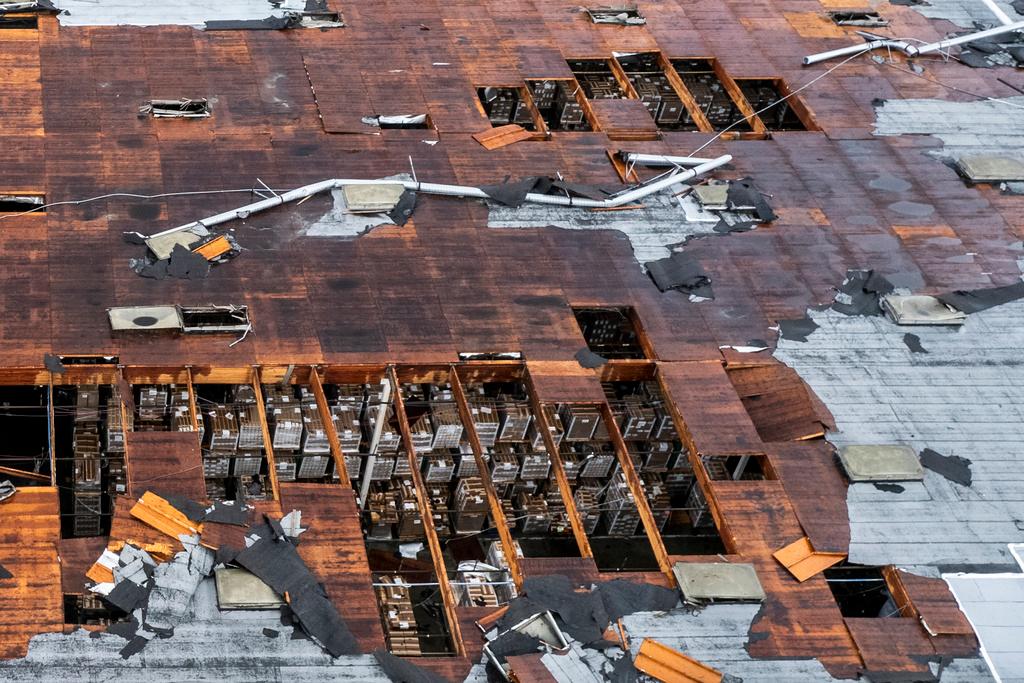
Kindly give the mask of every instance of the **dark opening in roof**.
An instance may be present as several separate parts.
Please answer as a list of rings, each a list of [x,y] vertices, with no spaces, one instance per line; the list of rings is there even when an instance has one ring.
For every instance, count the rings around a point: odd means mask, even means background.
[[[891,595],[881,567],[861,565],[843,562],[824,571],[825,578],[843,616],[854,618],[887,618],[900,616],[900,612]]]
[[[642,359],[646,357],[640,342],[635,313],[631,307],[616,307],[612,308],[573,308],[574,314],[589,350],[607,359]]]

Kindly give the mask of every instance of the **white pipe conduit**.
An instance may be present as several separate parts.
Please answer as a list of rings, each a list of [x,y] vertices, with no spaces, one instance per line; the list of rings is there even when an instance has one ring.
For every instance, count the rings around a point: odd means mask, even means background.
[[[354,179],[331,179],[297,188],[282,194],[151,235],[149,239],[197,228],[207,228],[237,219],[244,219],[256,213],[317,194],[351,185],[402,185],[405,190],[434,195],[487,199],[488,195],[477,187],[417,182],[412,181]],[[528,193],[524,201],[528,203],[584,208],[612,208],[624,206],[679,183],[685,182],[729,163],[732,159],[732,155],[723,155],[716,158],[705,160],[689,169],[670,174],[653,182],[643,184],[603,200],[597,200],[565,196]]]
[[[920,46],[913,45],[906,41],[882,38],[868,34],[863,34],[877,39],[862,44],[849,46],[804,57],[802,62],[805,66],[840,57],[882,48],[895,49],[910,57],[937,52],[947,48],[979,40],[1024,30],[1024,21],[1014,22],[990,0],[982,0],[994,12],[1003,25],[965,35],[949,38]]]
[[[637,153],[620,151],[619,154],[623,160],[630,164],[634,164],[647,167],[669,167],[673,166],[688,167],[699,166],[713,161],[713,159],[694,157],[661,155]]]

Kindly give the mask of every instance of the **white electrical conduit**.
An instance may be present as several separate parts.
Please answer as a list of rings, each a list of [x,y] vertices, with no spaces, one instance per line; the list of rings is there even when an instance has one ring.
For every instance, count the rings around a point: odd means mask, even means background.
[[[1024,30],[1024,21],[1020,21],[962,36],[950,38],[921,46],[922,47],[914,48],[914,55],[919,54],[923,54],[940,51],[946,48],[971,42],[981,39],[997,36],[1016,31]]]
[[[854,45],[804,57],[802,61],[803,65],[809,65],[842,56],[865,52],[884,47],[897,50],[910,57],[937,52],[947,48],[987,38],[1024,30],[1024,21],[1009,23],[989,29],[961,36],[954,37],[923,45],[918,47],[902,40],[878,39],[859,45]]]
[[[1009,25],[1015,22],[992,0],[981,0],[986,6],[997,18],[1003,25]]]
[[[427,194],[484,199],[491,198],[484,191],[476,187],[427,183],[415,181],[352,179],[331,179],[297,188],[273,197],[148,236],[149,239],[197,228],[207,228],[237,219],[244,219],[256,213],[323,192],[351,185],[400,185],[406,190]],[[603,200],[597,200],[559,195],[528,193],[523,201],[530,203],[581,208],[612,208],[624,206],[679,183],[687,181],[727,164],[732,160],[732,156],[727,154],[706,161],[689,169],[670,174],[653,182],[643,184]]]
[[[648,167],[669,167],[673,166],[686,167],[690,167],[697,166],[714,161],[713,159],[684,156],[674,156],[649,154],[620,151],[619,154],[622,159],[628,163]]]

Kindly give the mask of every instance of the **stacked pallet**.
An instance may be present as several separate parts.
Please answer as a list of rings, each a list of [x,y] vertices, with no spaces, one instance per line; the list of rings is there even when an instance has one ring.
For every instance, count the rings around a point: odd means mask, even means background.
[[[542,410],[548,426],[548,430],[556,447],[560,445],[565,431],[563,425],[561,417],[553,405],[548,404],[543,406]],[[535,420],[531,425],[528,436],[531,444],[533,448],[541,449],[546,448],[545,440],[537,422]]]
[[[599,495],[600,487],[596,484],[581,484],[574,492],[574,503],[578,511],[584,531],[588,534],[594,534],[601,517]]]
[[[635,499],[628,485],[622,472],[618,472],[612,478],[606,490],[603,503],[606,527],[608,535],[625,537],[634,535],[640,522],[640,518]]]
[[[498,437],[499,419],[497,404],[493,399],[482,397],[474,397],[470,402],[470,414],[481,445],[486,448],[494,446]]]
[[[587,405],[563,404],[560,412],[561,420],[564,426],[564,440],[569,441],[589,441],[594,438],[598,425],[601,421],[600,411],[596,406]]]
[[[422,654],[419,641],[417,627],[409,588],[399,576],[384,575],[378,578],[376,583],[385,585],[378,585],[376,589],[378,600],[381,608],[388,648],[391,653],[400,656],[417,656]]]
[[[433,450],[446,449],[455,449],[459,448],[463,432],[463,426],[458,411],[457,405],[453,403],[431,403],[430,420],[433,430],[433,440],[430,446]]]
[[[456,533],[471,533],[480,531],[486,521],[488,506],[485,488],[482,481],[479,477],[466,477],[459,480],[455,488],[454,499],[454,525]]]
[[[499,396],[499,412],[500,426],[497,441],[502,443],[527,441],[527,434],[533,418],[528,405],[524,402],[518,401],[508,396]]]

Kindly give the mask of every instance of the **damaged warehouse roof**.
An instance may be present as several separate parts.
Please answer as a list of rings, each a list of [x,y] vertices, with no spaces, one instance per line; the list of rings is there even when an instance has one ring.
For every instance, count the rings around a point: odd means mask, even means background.
[[[1024,676],[1024,629],[1018,617],[1024,520],[1020,332],[1024,311],[1024,5],[998,0],[718,3],[428,2],[0,0],[0,60],[4,61],[0,209],[5,314],[0,325],[0,423],[8,437],[0,461],[0,679],[503,681],[1011,680]]]

